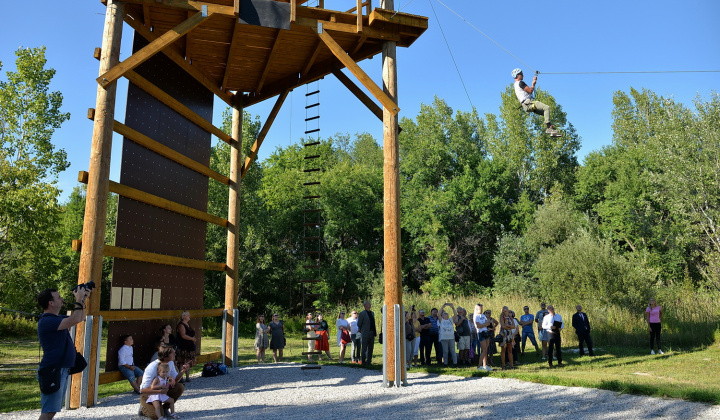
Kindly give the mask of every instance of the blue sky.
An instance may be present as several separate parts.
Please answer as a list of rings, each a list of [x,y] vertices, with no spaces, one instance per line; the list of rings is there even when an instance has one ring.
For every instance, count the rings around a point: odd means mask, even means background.
[[[512,81],[510,71],[516,67],[524,68],[527,77],[535,70],[540,71],[539,86],[554,96],[578,131],[582,141],[579,158],[612,142],[612,97],[614,92],[645,88],[690,106],[698,94],[707,100],[713,90],[718,90],[719,73],[544,75],[543,72],[579,72],[720,70],[720,0],[656,1],[613,1],[595,2],[579,0],[528,1],[440,0],[396,0],[395,7],[405,12],[429,17],[429,28],[411,48],[398,48],[398,78],[400,117],[415,118],[422,103],[430,104],[437,95],[456,110],[469,111],[471,106],[440,29],[444,32],[472,103],[481,114],[498,112],[501,91]],[[13,3],[12,12],[0,14],[0,60],[3,64],[1,80],[5,80],[5,71],[14,70],[15,50],[19,47],[47,46],[48,65],[58,71],[50,88],[64,94],[63,110],[71,113],[71,119],[56,131],[53,141],[57,147],[65,149],[72,165],[59,179],[65,199],[75,185],[77,172],[88,168],[92,123],[85,118],[86,109],[95,106],[98,62],[92,58],[93,48],[100,46],[105,8],[99,1],[28,1]],[[368,132],[381,142],[383,125],[331,76],[321,81],[321,135],[326,136],[342,133]],[[261,150],[260,159],[266,158],[274,149],[296,142],[304,130],[305,87],[300,87],[287,99]],[[380,84],[382,59],[378,56],[361,63],[361,67]],[[116,135],[113,147],[111,179],[118,180],[121,144]],[[126,83],[123,79],[119,85],[116,120],[124,121]],[[275,100],[270,100],[246,109],[264,121]],[[129,57],[132,30],[125,25],[121,59]],[[354,0],[326,0],[326,8],[346,10]],[[214,123],[219,126],[224,103],[216,100]],[[512,56],[474,29],[479,29],[505,48]],[[462,20],[447,8],[452,9],[475,27]]]

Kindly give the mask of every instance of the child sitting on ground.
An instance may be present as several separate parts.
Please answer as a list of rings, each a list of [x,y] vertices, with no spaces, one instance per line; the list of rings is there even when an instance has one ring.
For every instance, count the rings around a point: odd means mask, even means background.
[[[167,418],[163,416],[163,404],[167,403],[169,406],[169,418],[176,419],[180,417],[175,413],[174,400],[166,395],[166,393],[152,394],[147,400],[147,403],[153,403],[158,420],[166,420]],[[174,385],[174,378],[168,377],[170,369],[168,363],[160,363],[157,367],[157,372],[158,376],[154,378],[150,388],[157,391],[165,389],[169,389],[170,386]]]
[[[133,353],[133,347],[134,341],[131,335],[122,336],[122,339],[124,344],[118,352],[118,367],[120,371],[128,380],[136,394],[140,394],[140,391],[137,378],[143,376],[143,370],[136,366],[134,366]]]

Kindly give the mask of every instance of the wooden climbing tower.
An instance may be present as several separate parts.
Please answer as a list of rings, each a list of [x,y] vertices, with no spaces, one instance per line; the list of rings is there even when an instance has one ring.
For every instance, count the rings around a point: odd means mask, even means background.
[[[88,370],[72,379],[71,407],[92,406],[96,402],[98,384],[122,379],[108,359],[109,372],[99,373],[99,347],[102,322],[108,322],[111,335],[130,329],[139,343],[164,322],[176,322],[182,310],[189,310],[196,329],[203,316],[223,316],[224,351],[200,357],[217,358],[223,355],[227,364],[237,363],[237,326],[238,262],[241,185],[289,91],[333,73],[383,123],[386,172],[386,305],[401,303],[399,268],[399,219],[397,171],[397,96],[395,62],[395,46],[408,47],[427,29],[427,18],[394,11],[393,0],[384,0],[375,8],[370,0],[349,0],[345,10],[325,10],[322,0],[318,7],[306,7],[306,0],[105,0],[106,12],[102,43],[95,53],[100,62],[96,104],[89,116],[93,121],[90,168],[79,177],[88,185],[82,238],[73,245],[81,253],[78,283],[94,280],[98,286],[89,301],[86,322],[77,326],[75,338],[76,347],[90,361]],[[276,98],[273,108],[247,156],[242,156],[242,110],[270,98]],[[203,309],[204,270],[218,270],[227,276],[224,308]],[[227,228],[227,252],[226,261],[205,261],[204,239],[208,222]],[[212,135],[231,145],[231,173],[221,175],[208,167]],[[228,215],[207,214],[208,182],[219,182],[229,189]],[[214,95],[233,108],[232,134],[227,135],[211,123]],[[111,191],[119,196],[116,244],[105,244],[107,198]],[[379,54],[383,56],[383,88],[379,87],[356,63]],[[110,180],[110,161],[113,131],[123,136],[120,180]],[[115,121],[116,82],[123,77],[129,80],[125,122]],[[120,44],[124,25],[134,30],[133,54],[120,60]],[[103,257],[113,257],[113,284],[101,279]],[[101,289],[112,287],[110,308],[100,308]]]

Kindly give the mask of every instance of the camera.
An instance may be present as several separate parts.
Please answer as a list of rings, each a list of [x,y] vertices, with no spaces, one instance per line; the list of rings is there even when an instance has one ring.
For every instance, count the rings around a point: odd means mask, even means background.
[[[92,280],[88,282],[83,284],[79,284],[75,286],[72,290],[72,292],[75,292],[80,289],[83,289],[87,291],[91,291],[96,287],[95,283]]]

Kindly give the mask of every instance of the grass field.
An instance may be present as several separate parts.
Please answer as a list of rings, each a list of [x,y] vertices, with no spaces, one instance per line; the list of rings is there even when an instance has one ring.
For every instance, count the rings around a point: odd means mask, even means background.
[[[626,393],[677,398],[720,405],[720,346],[716,345],[685,351],[675,349],[663,355],[650,356],[644,349],[611,347],[596,350],[596,357],[580,357],[567,346],[564,350],[565,368],[551,370],[535,356],[534,350],[520,358],[522,364],[515,370],[499,370],[489,373],[471,368],[411,368],[410,371],[424,371],[440,374],[450,374],[469,377],[479,377],[490,375],[548,384],[600,388]],[[38,343],[35,338],[3,340],[0,346],[0,412],[6,412],[39,408],[39,392],[35,376],[35,371],[40,355]],[[285,354],[285,362],[302,362],[306,360],[301,354],[305,344],[299,336],[289,336]],[[256,363],[252,337],[246,337],[239,340],[240,352],[239,359],[240,365]],[[125,381],[100,386],[98,392],[99,398],[132,390]],[[220,339],[204,337],[202,353],[220,351]],[[379,369],[382,361],[381,346],[376,344],[373,368]],[[337,361],[338,349],[332,347],[332,356]],[[265,362],[272,363],[272,354],[268,351]],[[196,366],[192,372],[199,372],[200,367]],[[499,358],[496,354],[495,361],[499,365]],[[357,368],[363,368],[357,365],[348,365]],[[101,370],[104,363],[101,359]]]

